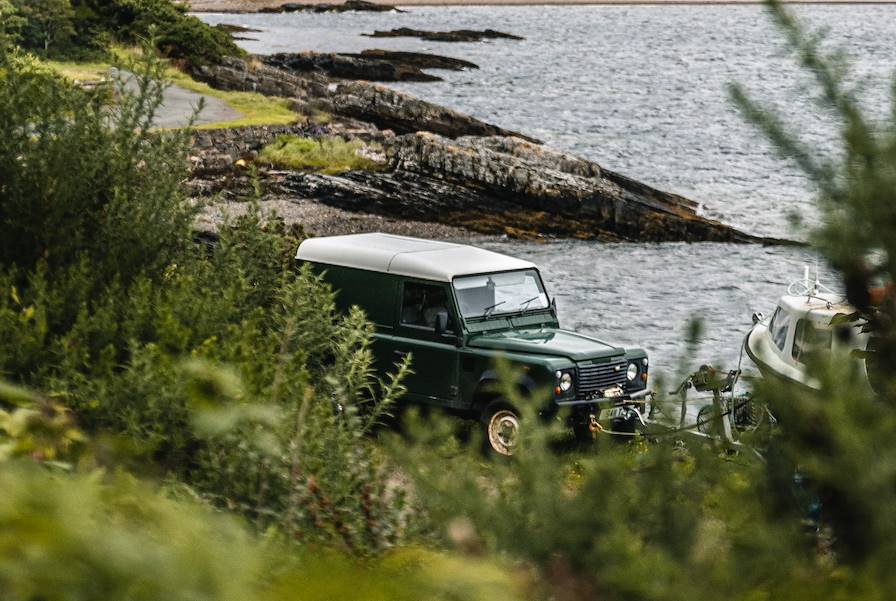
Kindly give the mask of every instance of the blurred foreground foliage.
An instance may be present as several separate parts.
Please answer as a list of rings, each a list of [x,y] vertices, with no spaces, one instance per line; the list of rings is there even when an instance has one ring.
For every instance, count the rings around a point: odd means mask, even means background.
[[[181,192],[187,134],[147,130],[158,92],[147,83],[112,111],[93,95],[54,79],[25,57],[0,49],[0,381],[0,433],[0,599],[188,598],[193,599],[502,599],[738,600],[892,599],[896,594],[896,461],[892,382],[896,383],[892,299],[875,310],[864,300],[875,277],[893,281],[896,122],[872,127],[815,40],[778,5],[771,10],[800,59],[819,81],[822,102],[842,131],[844,152],[837,163],[821,164],[739,88],[734,98],[785,155],[795,157],[822,192],[823,225],[812,242],[842,272],[852,303],[867,310],[877,333],[883,389],[872,396],[849,360],[813,364],[820,394],[764,382],[755,391],[780,420],[762,445],[764,457],[699,439],[640,437],[624,443],[602,438],[585,451],[557,452],[553,428],[526,427],[520,453],[511,461],[484,460],[473,445],[459,444],[452,421],[409,418],[402,436],[376,429],[401,395],[405,364],[383,382],[372,373],[371,326],[359,311],[337,315],[332,293],[317,275],[290,265],[297,241],[279,222],[254,212],[224,227],[213,245],[193,243],[192,210]],[[148,83],[159,68],[148,57],[138,75]],[[451,547],[454,552],[424,550],[415,545]],[[504,395],[525,407],[511,387]]]
[[[299,240],[278,220],[255,211],[223,227],[214,243],[195,243],[191,227],[195,211],[182,192],[189,132],[151,131],[149,125],[162,97],[158,82],[162,66],[147,52],[137,69],[138,91],[113,90],[120,100],[112,107],[104,101],[109,91],[83,91],[60,79],[20,52],[0,49],[0,311],[0,379],[41,392],[40,401],[0,414],[6,454],[68,463],[68,469],[127,469],[137,476],[178,482],[206,503],[241,514],[260,532],[271,528],[294,540],[364,555],[403,542],[417,526],[403,489],[391,485],[385,458],[365,436],[387,413],[403,389],[404,364],[383,381],[372,373],[371,326],[360,311],[337,316],[331,290],[308,269],[296,270],[291,259]],[[55,446],[31,435],[50,424],[38,417],[58,406],[70,413],[92,443],[85,457],[63,459]]]

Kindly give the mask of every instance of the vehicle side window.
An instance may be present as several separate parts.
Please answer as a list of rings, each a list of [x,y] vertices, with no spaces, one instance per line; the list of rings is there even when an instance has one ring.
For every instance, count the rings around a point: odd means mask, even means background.
[[[788,331],[790,324],[790,316],[779,307],[776,310],[769,323],[769,331],[774,342],[778,349],[783,352],[785,347]]]
[[[804,362],[808,356],[815,355],[829,351],[831,347],[832,337],[832,333],[830,329],[819,327],[813,322],[807,319],[802,319],[797,322],[795,330],[792,354],[793,359],[799,362]]]
[[[437,315],[441,312],[445,312],[449,314],[448,330],[452,331],[454,326],[449,309],[449,302],[446,288],[443,286],[406,282],[403,287],[401,315],[401,324],[431,329],[435,328]]]

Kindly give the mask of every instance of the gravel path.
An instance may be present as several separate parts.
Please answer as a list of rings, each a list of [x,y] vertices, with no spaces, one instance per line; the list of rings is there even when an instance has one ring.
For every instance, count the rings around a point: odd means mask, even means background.
[[[154,126],[161,128],[175,128],[187,125],[201,99],[204,99],[204,105],[194,124],[198,125],[240,119],[243,115],[229,106],[223,101],[217,98],[197,93],[177,86],[172,85],[165,90],[163,104],[159,107]]]
[[[193,125],[200,125],[240,119],[243,115],[218,98],[194,92],[175,85],[169,85],[164,91],[162,105],[158,108],[154,121],[154,126],[158,128],[177,128],[186,126],[189,122],[200,102],[204,99],[204,106]],[[126,78],[125,89],[132,91],[136,91],[138,85],[131,73],[123,72]],[[113,68],[111,75],[115,78],[119,73]]]

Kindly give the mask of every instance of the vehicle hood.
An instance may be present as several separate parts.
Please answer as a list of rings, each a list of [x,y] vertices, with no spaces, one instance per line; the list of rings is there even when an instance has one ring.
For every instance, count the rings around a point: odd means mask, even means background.
[[[552,328],[534,328],[534,329],[494,331],[475,335],[468,340],[468,345],[475,348],[489,349],[508,352],[537,354],[564,357],[577,361],[621,355],[625,352],[622,348],[616,347],[596,339],[574,332]]]

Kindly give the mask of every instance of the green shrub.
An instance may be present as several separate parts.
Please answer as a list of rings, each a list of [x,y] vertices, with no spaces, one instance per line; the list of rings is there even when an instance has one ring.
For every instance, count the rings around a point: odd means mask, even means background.
[[[303,553],[277,537],[256,538],[232,517],[216,512],[173,490],[159,490],[121,473],[112,475],[95,472],[87,475],[52,473],[24,461],[0,463],[0,589],[4,601],[61,600],[104,601],[109,599],[193,601],[329,601],[333,599],[415,601],[422,598],[434,601],[483,601],[500,598],[510,601],[524,598],[511,572],[496,562],[469,559],[413,549],[394,552],[381,559],[361,563],[341,554],[319,550]]]
[[[256,162],[289,169],[315,171],[327,174],[336,174],[352,170],[377,170],[383,168],[384,164],[362,156],[358,153],[368,147],[358,140],[347,141],[340,137],[333,136],[316,139],[299,137],[294,135],[284,135],[279,137],[261,150]],[[373,150],[381,150],[377,145],[371,145]]]
[[[0,375],[43,391],[72,410],[87,433],[108,435],[125,442],[134,452],[127,462],[136,473],[176,478],[216,505],[239,511],[260,528],[274,527],[299,539],[338,545],[354,552],[380,550],[404,539],[415,527],[400,490],[386,491],[389,468],[365,437],[402,392],[401,375],[382,384],[372,374],[371,327],[360,312],[338,317],[329,288],[308,269],[296,270],[291,261],[298,243],[276,218],[264,220],[256,210],[225,226],[212,249],[193,244],[191,228],[192,210],[179,185],[185,177],[188,133],[149,132],[151,117],[161,100],[157,81],[162,67],[146,54],[136,96],[119,89],[120,101],[112,113],[92,97],[27,62],[3,54],[0,84],[0,156],[4,161],[0,191],[0,261]],[[212,386],[220,372],[233,374],[233,389]]]
[[[150,134],[152,115],[161,100],[161,87],[151,81],[162,79],[159,65],[147,65],[141,75],[142,96],[121,95],[115,111],[107,110],[105,92],[82,92],[34,63],[0,50],[0,70],[8,73],[0,83],[0,210],[4,216],[0,241],[0,263],[28,272],[43,264],[51,271],[78,267],[82,261],[90,262],[90,278],[99,285],[118,279],[126,283],[145,270],[158,271],[188,246],[193,212],[183,201],[179,189],[184,170],[186,132]]]

